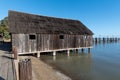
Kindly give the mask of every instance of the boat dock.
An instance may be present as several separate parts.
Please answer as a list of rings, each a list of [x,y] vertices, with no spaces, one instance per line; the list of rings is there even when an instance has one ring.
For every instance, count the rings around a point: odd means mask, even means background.
[[[12,55],[9,51],[10,47],[9,49],[9,43],[0,43],[0,80],[16,80],[16,77],[14,64],[13,60],[14,60],[12,57]]]

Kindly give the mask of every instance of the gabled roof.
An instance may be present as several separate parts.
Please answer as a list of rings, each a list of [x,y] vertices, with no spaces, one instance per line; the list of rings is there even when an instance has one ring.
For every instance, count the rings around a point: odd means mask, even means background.
[[[25,13],[13,11],[9,11],[8,22],[10,28],[9,29],[10,32],[13,33],[34,33],[49,34],[72,34],[87,35],[93,35],[92,31],[91,31],[83,24],[79,21],[77,20],[66,19],[60,18],[50,17],[38,15],[36,15]]]

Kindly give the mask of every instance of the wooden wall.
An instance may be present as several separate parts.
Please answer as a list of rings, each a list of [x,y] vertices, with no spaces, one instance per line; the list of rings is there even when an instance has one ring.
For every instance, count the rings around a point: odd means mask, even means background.
[[[30,52],[35,52],[37,50],[36,47],[37,49],[36,44],[36,40],[29,40],[29,34],[12,34],[12,47],[16,47],[17,49],[18,54],[19,53]]]
[[[34,40],[30,40],[29,38],[29,34],[12,34],[12,46],[15,46],[16,47],[18,52],[21,53],[28,52],[43,51],[53,50],[60,49],[76,48],[85,47],[91,47],[92,45],[92,35],[87,36],[79,35],[66,35],[65,33],[64,38],[65,39],[60,39],[59,36],[61,35],[57,34],[36,34],[36,39]]]

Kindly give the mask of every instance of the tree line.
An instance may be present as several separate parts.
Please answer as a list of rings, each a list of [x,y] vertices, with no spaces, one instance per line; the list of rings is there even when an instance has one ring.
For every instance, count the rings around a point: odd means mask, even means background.
[[[8,17],[3,18],[5,19],[0,20],[0,34],[1,34],[3,38],[8,39],[10,39],[9,29],[8,31],[9,28],[8,23]]]

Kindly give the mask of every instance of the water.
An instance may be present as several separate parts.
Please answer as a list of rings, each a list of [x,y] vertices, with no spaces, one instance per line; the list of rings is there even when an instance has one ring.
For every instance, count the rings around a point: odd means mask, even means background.
[[[64,73],[69,76],[74,80],[120,80],[120,43],[109,43],[105,44],[100,44],[94,45],[94,46],[91,51],[91,53],[87,53],[87,51],[86,51],[83,53],[82,54],[79,50],[79,53],[73,53],[75,52],[70,53],[70,57],[69,55],[68,57],[66,53],[57,53],[56,57],[54,57],[51,55],[41,55],[41,59],[45,62],[49,64],[54,68]]]

